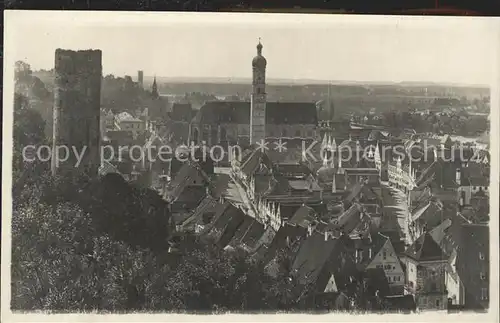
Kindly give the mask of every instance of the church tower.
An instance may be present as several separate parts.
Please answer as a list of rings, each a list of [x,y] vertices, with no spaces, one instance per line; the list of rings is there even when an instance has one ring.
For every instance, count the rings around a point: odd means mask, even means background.
[[[254,144],[263,140],[265,140],[266,128],[265,130],[266,122],[266,101],[265,80],[265,76],[267,61],[262,55],[262,49],[263,47],[259,38],[259,42],[257,46],[257,56],[253,57],[252,64],[253,78],[251,100],[250,123],[250,144]]]
[[[159,95],[157,87],[156,77],[155,75],[154,80],[152,86],[152,97],[156,99],[159,98]]]

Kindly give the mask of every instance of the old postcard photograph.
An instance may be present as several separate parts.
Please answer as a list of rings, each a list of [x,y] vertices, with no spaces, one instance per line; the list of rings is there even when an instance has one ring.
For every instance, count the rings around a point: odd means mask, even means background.
[[[459,18],[276,14],[5,11],[5,35],[2,170],[2,321],[207,321],[255,321],[268,320],[333,321],[498,321],[498,169],[500,85],[500,21],[494,18]]]

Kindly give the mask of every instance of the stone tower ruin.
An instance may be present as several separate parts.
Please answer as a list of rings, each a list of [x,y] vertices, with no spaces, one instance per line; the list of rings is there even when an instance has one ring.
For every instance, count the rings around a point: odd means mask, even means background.
[[[53,123],[53,138],[52,173],[54,174],[77,170],[86,172],[89,176],[96,176],[100,165],[100,105],[102,70],[102,50],[82,50],[78,51],[58,49],[55,52],[55,66],[54,71],[55,77]],[[69,148],[69,159],[63,162],[56,155],[57,150],[63,154],[62,144]],[[84,155],[81,162],[78,166],[75,151]]]

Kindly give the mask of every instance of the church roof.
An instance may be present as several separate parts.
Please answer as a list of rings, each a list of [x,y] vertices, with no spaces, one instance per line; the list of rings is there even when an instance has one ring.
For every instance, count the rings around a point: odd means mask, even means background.
[[[219,124],[223,123],[240,124],[250,124],[250,102],[230,101],[211,101],[205,103],[200,109],[193,121],[200,124]],[[266,102],[266,124],[311,124],[316,125],[318,122],[316,106],[313,102]]]
[[[173,121],[174,120],[175,121],[190,122],[193,117],[193,111],[190,103],[174,103],[172,107],[172,110],[170,115]]]
[[[252,66],[257,67],[265,68],[267,64],[267,60],[262,55],[258,55],[254,57],[252,61]]]
[[[263,45],[259,42],[257,46],[257,56],[254,57],[252,61],[252,66],[256,68],[258,68],[265,69],[265,68],[267,64],[267,60],[262,55],[262,51]]]

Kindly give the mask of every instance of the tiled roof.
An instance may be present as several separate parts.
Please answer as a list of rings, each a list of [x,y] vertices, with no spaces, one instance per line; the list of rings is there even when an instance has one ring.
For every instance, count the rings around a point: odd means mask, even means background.
[[[216,178],[212,183],[211,192],[214,198],[218,198],[221,196],[225,195],[226,192],[228,188],[230,180],[231,180],[230,176],[225,174],[218,174]]]
[[[255,248],[256,245],[258,241],[262,236],[266,230],[262,224],[256,221],[253,221],[251,225],[250,225],[241,241],[243,245],[244,245],[251,249]]]
[[[301,227],[306,228],[314,221],[316,220],[316,212],[310,207],[303,205],[295,212],[295,213],[289,222],[292,225],[296,225]]]
[[[233,207],[225,212],[228,212],[230,217],[226,223],[222,232],[222,234],[219,234],[219,239],[216,238],[216,242],[219,247],[222,248],[226,247],[231,240],[234,236],[238,227],[243,223],[246,218],[245,214],[239,209]]]
[[[207,176],[203,174],[202,170],[195,166],[194,164],[186,163],[181,168],[175,176],[172,181],[169,185],[172,189],[168,193],[169,198],[172,200],[178,198],[188,184],[190,179],[198,174],[204,178]]]
[[[216,243],[218,243],[220,247],[225,247],[230,240],[234,235],[237,228],[243,221],[245,219],[245,215],[239,209],[235,207],[230,203],[226,202],[226,203],[218,205],[215,210],[215,215],[211,225],[208,226],[207,231],[208,236],[214,239]]]
[[[326,264],[335,251],[341,243],[339,239],[329,239],[325,242],[324,235],[316,233],[304,240],[301,245],[292,266],[292,271],[299,283],[303,285],[314,284]]]
[[[275,167],[276,172],[285,177],[305,177],[311,174],[311,170],[305,165],[296,163],[295,164],[287,163],[279,163],[281,164],[276,164]]]
[[[371,236],[371,241],[368,246],[372,251],[371,255],[373,256],[370,258],[367,257],[363,262],[359,264],[358,268],[362,271],[364,271],[368,265],[372,262],[374,258],[388,241],[389,243],[390,241],[389,237],[380,233],[376,233],[372,235]]]
[[[178,197],[175,201],[175,203],[186,203],[199,205],[197,204],[202,201],[201,200],[205,198],[206,194],[206,190],[205,187],[199,186],[194,186],[190,187],[186,187],[182,192],[181,191]]]
[[[272,188],[272,181],[273,179],[272,175],[264,175],[256,174],[258,175],[254,175],[255,191],[256,194],[261,195],[265,195],[265,193],[269,191],[268,190]]]
[[[272,169],[273,165],[271,161],[266,154],[259,149],[255,149],[246,159],[247,160],[242,161],[241,171],[248,176],[252,174],[258,170],[261,165],[265,166],[269,171]]]
[[[422,138],[422,143],[428,147],[433,147],[437,148],[441,147],[441,140],[438,138],[424,138],[423,140]]]
[[[290,224],[286,223],[280,227],[274,238],[261,259],[262,259],[264,263],[268,263],[270,261],[276,256],[278,252],[287,248],[293,245],[297,241],[303,238],[307,235],[307,230],[301,227],[289,225]],[[291,250],[287,250],[291,253],[294,252]]]
[[[362,212],[361,214],[362,207],[358,204],[353,204],[352,206],[336,219],[335,219],[329,223],[326,229],[328,231],[349,234],[355,230],[361,222],[361,218]]]
[[[155,134],[154,134],[148,138],[145,144],[146,149],[147,148],[152,147],[158,148],[165,144],[165,141],[159,136]]]
[[[185,123],[173,122],[169,122],[168,131],[165,137],[169,137],[173,142],[181,144],[181,143],[186,144],[188,143],[189,131],[189,124]]]
[[[452,225],[452,221],[451,219],[447,219],[431,230],[429,233],[434,240],[442,249],[446,254],[449,254],[450,250],[446,246],[446,239],[449,238],[449,232]]]
[[[301,205],[294,204],[290,204],[280,203],[280,215],[282,219],[287,220],[292,218],[297,211],[301,206]]]
[[[170,116],[174,121],[189,122],[190,122],[194,115],[192,108],[190,103],[174,103],[172,107],[172,110]]]
[[[418,261],[427,261],[446,260],[447,258],[440,246],[436,242],[429,233],[425,233],[414,242],[405,252],[406,255]]]
[[[133,135],[132,132],[123,130],[109,130],[111,131],[107,131],[106,136],[110,141],[122,141],[126,140],[128,141],[133,139]]]
[[[107,161],[103,161],[103,162],[99,168],[98,173],[99,171],[99,175],[104,176],[110,173],[115,173],[120,174],[119,170],[113,165]]]
[[[305,190],[320,191],[321,189],[316,182],[312,181],[313,182],[306,180],[289,180],[288,182],[290,187],[294,190]]]
[[[348,196],[344,199],[346,200],[344,201],[351,202],[360,194],[362,190],[364,185],[361,183],[356,183],[351,189]]]
[[[129,113],[127,112],[123,112],[117,115],[116,116],[117,121],[120,122],[126,121],[127,122],[142,122],[141,120],[134,117]]]
[[[383,135],[380,130],[372,130],[369,135],[368,138],[368,140],[373,141],[377,141],[381,140],[386,139],[386,136]]]
[[[437,202],[433,201],[430,201],[424,205],[413,212],[411,220],[413,222],[418,221],[427,222],[428,219],[437,217],[441,216],[441,212],[443,208],[441,204]]]
[[[250,102],[212,101],[214,102],[207,102],[202,106],[194,119],[195,122],[203,124],[219,124],[223,123],[246,124],[250,124]],[[316,105],[313,103],[303,102],[266,102],[266,122],[269,124],[312,124],[316,125],[318,123]]]
[[[235,233],[231,241],[228,245],[234,248],[238,247],[240,245],[243,238],[246,234],[255,221],[254,219],[248,216],[246,216],[243,222],[238,228]]]
[[[386,210],[384,209],[379,228],[380,231],[386,233],[387,235],[387,232],[392,232],[397,233],[399,237],[403,237],[403,231],[399,223],[397,214],[394,212],[389,211],[391,210]]]

